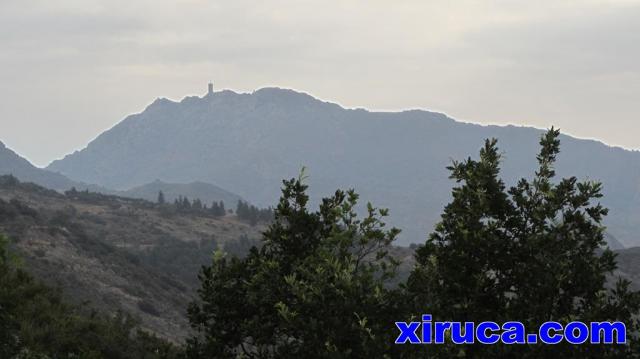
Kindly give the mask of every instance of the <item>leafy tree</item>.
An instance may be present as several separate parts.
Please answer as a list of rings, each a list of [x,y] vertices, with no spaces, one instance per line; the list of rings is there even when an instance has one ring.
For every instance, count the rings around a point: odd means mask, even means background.
[[[396,302],[392,299],[397,292],[386,287],[386,283],[393,276],[396,264],[387,254],[387,249],[398,233],[397,229],[385,229],[382,219],[388,212],[367,205],[367,216],[359,220],[354,211],[358,197],[353,191],[338,191],[332,196],[323,200],[317,212],[308,211],[307,185],[299,178],[285,181],[281,198],[275,213],[275,219],[262,238],[263,246],[259,249],[254,247],[244,259],[228,258],[221,252],[217,252],[211,266],[202,268],[199,300],[189,307],[189,319],[197,334],[188,341],[187,350],[189,358],[231,358],[240,357],[263,358],[352,358],[383,357],[398,349],[392,345],[394,322],[398,317]],[[241,202],[237,210],[242,211],[247,208]]]
[[[159,205],[164,205],[166,201],[165,200],[165,196],[163,192],[164,191],[159,191],[158,195],[157,202]]]
[[[445,208],[440,222],[424,245],[416,253],[417,266],[408,280],[408,295],[415,300],[414,315],[427,310],[438,321],[522,321],[530,331],[546,321],[557,321],[565,324],[572,321],[624,321],[630,334],[639,331],[637,316],[640,305],[638,293],[630,291],[628,281],[619,279],[612,290],[606,287],[607,276],[616,268],[615,255],[608,249],[601,249],[605,244],[603,218],[608,212],[597,200],[602,197],[600,183],[589,181],[580,182],[574,177],[555,180],[554,166],[559,150],[559,131],[552,128],[540,140],[541,149],[537,158],[539,166],[532,180],[522,179],[508,190],[499,176],[501,159],[496,140],[487,140],[478,160],[470,159],[450,165],[451,177],[458,184],[453,190],[453,200]],[[635,343],[629,346],[572,345],[505,345],[429,346],[429,351],[433,356],[496,357],[561,357],[565,358],[604,357],[634,357],[638,355]]]
[[[241,234],[237,240],[231,240],[226,242],[224,246],[224,252],[231,255],[235,257],[243,258],[247,256],[254,247],[260,247],[262,242],[257,239],[248,237],[246,234]]]
[[[238,200],[236,208],[236,214],[239,218],[243,219],[248,218],[249,214],[248,211],[249,213],[248,203],[245,202],[241,200]]]

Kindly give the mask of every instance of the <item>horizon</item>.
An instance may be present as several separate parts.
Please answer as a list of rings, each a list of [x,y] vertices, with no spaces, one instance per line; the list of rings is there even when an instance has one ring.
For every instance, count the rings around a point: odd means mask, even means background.
[[[455,118],[444,112],[423,107],[413,107],[398,109],[392,109],[368,108],[360,106],[355,107],[351,107],[334,100],[320,98],[310,92],[298,89],[285,87],[274,85],[269,85],[249,91],[244,91],[228,88],[216,89],[214,81],[214,93],[229,91],[236,94],[246,94],[250,95],[258,91],[266,89],[273,89],[289,91],[312,97],[314,100],[333,104],[337,105],[346,110],[364,110],[370,112],[383,112],[396,113],[408,111],[421,111],[442,114],[452,121],[480,126],[515,127],[530,128],[542,131],[549,129],[525,124],[513,123],[482,123]],[[116,126],[130,116],[142,113],[149,106],[157,100],[164,99],[178,104],[188,98],[197,97],[203,100],[208,93],[204,92],[202,94],[187,94],[178,98],[172,98],[161,96],[156,97],[153,101],[149,102],[145,105],[141,106],[141,110],[124,115],[122,118],[109,127],[97,133],[83,144],[67,153],[55,158],[50,159],[43,163],[39,163],[26,156],[14,148],[4,139],[0,137],[0,142],[21,157],[25,159],[38,168],[44,169],[53,162],[61,159],[73,153],[84,149],[100,135]],[[640,152],[639,148],[626,148],[622,146],[608,143],[599,138],[580,137],[564,130],[560,128],[562,134],[576,139],[594,141],[612,148],[618,148],[626,151],[635,152]]]
[[[640,149],[637,105],[640,88],[640,52],[637,45],[640,32],[640,0],[591,0],[577,3],[551,1],[507,3],[501,0],[452,2],[411,0],[397,4],[374,1],[363,7],[357,3],[332,0],[321,4],[280,0],[267,4],[242,1],[231,3],[190,0],[177,3],[168,1],[104,2],[95,0],[54,3],[38,0],[0,2],[0,37],[5,48],[0,59],[0,123],[3,127],[2,140],[39,167],[85,146],[91,139],[159,96],[174,98],[200,90],[204,79],[213,79],[216,87],[230,87],[242,92],[271,85],[303,90],[317,98],[333,100],[345,107],[377,110],[430,109],[464,122],[546,128],[553,125],[578,138],[596,139],[609,145],[629,149]]]

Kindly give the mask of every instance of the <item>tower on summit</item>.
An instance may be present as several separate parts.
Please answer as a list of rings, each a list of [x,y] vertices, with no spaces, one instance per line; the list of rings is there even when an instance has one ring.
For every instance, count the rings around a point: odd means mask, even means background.
[[[210,82],[208,84],[208,90],[207,94],[209,95],[213,94],[213,84],[214,83]]]

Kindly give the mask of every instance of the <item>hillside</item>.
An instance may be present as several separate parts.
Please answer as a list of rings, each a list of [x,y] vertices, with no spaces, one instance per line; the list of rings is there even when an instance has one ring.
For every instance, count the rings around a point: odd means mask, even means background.
[[[229,91],[216,92],[203,97],[188,97],[179,102],[159,98],[141,113],[132,115],[99,136],[84,149],[52,163],[48,168],[74,179],[118,189],[125,189],[157,180],[182,183],[197,181],[214,183],[262,206],[272,205],[276,199],[281,179],[296,176],[302,166],[308,166],[313,199],[318,200],[321,196],[338,188],[352,187],[376,205],[390,208],[393,224],[405,230],[401,239],[404,243],[422,242],[438,218],[444,204],[449,200],[452,183],[445,168],[454,159],[461,159],[477,152],[485,138],[497,137],[504,154],[504,177],[512,183],[523,176],[530,176],[535,168],[535,156],[541,131],[534,128],[487,126],[458,122],[442,114],[417,110],[398,112],[372,112],[360,109],[348,109],[290,90],[266,88],[248,94]],[[607,223],[611,234],[626,246],[640,245],[640,153],[610,147],[598,142],[563,136],[558,175],[572,175],[605,182],[604,204],[612,208]]]
[[[5,233],[15,241],[14,245],[26,261],[26,267],[49,285],[59,286],[72,302],[84,303],[107,314],[123,310],[141,319],[143,328],[176,342],[183,340],[189,331],[185,310],[199,284],[197,274],[201,266],[209,263],[214,250],[221,249],[232,255],[243,255],[252,245],[256,244],[264,225],[252,226],[240,221],[234,216],[215,218],[205,214],[176,212],[171,206],[160,206],[151,202],[86,192],[70,192],[63,194],[28,183],[21,183],[9,176],[0,176],[0,233]],[[639,268],[640,254],[637,248],[618,250],[619,274],[632,280],[635,288],[640,288]],[[415,263],[414,248],[393,246],[389,252],[401,263],[395,283],[405,282]]]
[[[82,192],[64,195],[29,183],[20,183],[11,177],[3,176],[0,180],[0,233],[5,233],[15,241],[15,245],[26,261],[28,269],[48,284],[58,286],[76,303],[85,303],[108,314],[123,310],[140,318],[144,328],[175,341],[181,340],[187,334],[186,306],[191,300],[198,284],[197,275],[201,265],[209,263],[216,247],[232,253],[241,254],[260,236],[261,225],[253,227],[230,216],[216,218],[205,214],[176,212],[171,206],[160,206],[146,201]]]

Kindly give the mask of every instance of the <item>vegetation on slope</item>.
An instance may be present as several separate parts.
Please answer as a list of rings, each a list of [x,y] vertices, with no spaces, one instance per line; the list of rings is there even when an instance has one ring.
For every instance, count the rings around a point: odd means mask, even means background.
[[[253,244],[262,226],[250,226],[232,216],[223,217],[177,212],[150,202],[79,191],[70,191],[65,195],[28,183],[21,183],[11,176],[0,177],[0,230],[16,241],[16,249],[24,259],[29,269],[37,278],[63,289],[65,298],[74,303],[88,302],[91,307],[112,313],[122,310],[140,318],[142,327],[170,340],[178,342],[184,339],[189,329],[186,317],[186,305],[194,296],[198,283],[197,274],[201,266],[210,262],[212,252],[220,247],[241,256],[247,250],[226,243],[236,243],[240,237]]]
[[[358,197],[354,192],[338,192],[323,200],[318,211],[309,211],[307,189],[301,179],[286,181],[273,223],[264,234],[262,248],[253,250],[243,259],[216,256],[211,266],[203,268],[198,300],[189,308],[189,320],[197,332],[187,343],[187,353],[190,358],[300,358],[402,358],[513,358],[561,357],[566,358],[619,358],[640,357],[636,333],[639,329],[640,294],[630,289],[630,281],[618,279],[613,288],[607,288],[606,277],[616,269],[615,256],[610,250],[599,251],[604,242],[603,218],[608,212],[600,203],[601,184],[593,182],[579,182],[574,176],[556,181],[554,166],[559,149],[559,132],[552,129],[542,137],[537,158],[539,166],[531,181],[524,179],[508,189],[500,178],[500,154],[495,141],[487,140],[478,160],[455,162],[449,168],[456,186],[435,230],[416,252],[417,263],[407,282],[397,287],[390,286],[396,262],[387,255],[392,242],[398,233],[397,229],[386,229],[382,219],[388,212],[367,205],[367,215],[360,220],[353,211]],[[392,343],[396,334],[394,321],[419,318],[423,314],[431,314],[434,321],[522,321],[530,331],[549,320],[566,324],[573,321],[621,321],[626,323],[630,343],[626,345],[486,345],[480,344],[399,346]]]
[[[19,259],[9,248],[9,243],[6,237],[0,235],[0,358],[36,358],[40,359],[53,358],[66,359],[77,358],[88,359],[97,358],[130,359],[176,358],[180,351],[174,345],[139,329],[138,324],[131,316],[120,312],[110,315],[103,314],[66,303],[60,292],[33,278],[22,266]]]

